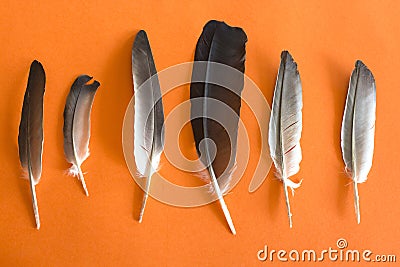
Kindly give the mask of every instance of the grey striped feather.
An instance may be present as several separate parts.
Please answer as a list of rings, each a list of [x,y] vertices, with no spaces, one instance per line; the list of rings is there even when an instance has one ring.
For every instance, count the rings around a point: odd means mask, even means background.
[[[359,60],[356,63],[350,79],[343,119],[341,133],[341,142],[342,154],[347,173],[353,182],[354,190],[354,203],[357,221],[360,224],[359,196],[357,184],[365,182],[372,165],[374,146],[376,107],[376,88],[374,76],[364,63]]]
[[[295,188],[299,187],[301,183],[295,183],[288,178],[299,172],[299,165],[302,159],[300,142],[302,127],[302,89],[299,72],[298,73],[297,66],[289,52],[283,51],[281,55],[281,61],[276,83],[274,94],[271,114],[269,128],[269,144],[271,157],[274,163],[276,171],[276,177],[283,182],[286,203],[289,221],[289,226],[292,227],[292,217],[289,200],[287,187],[291,188],[293,193]]]

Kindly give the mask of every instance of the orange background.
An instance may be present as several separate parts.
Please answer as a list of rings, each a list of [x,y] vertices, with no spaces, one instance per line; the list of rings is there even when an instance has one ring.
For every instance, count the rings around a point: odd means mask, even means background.
[[[33,265],[66,266],[110,265],[123,266],[235,266],[280,265],[277,261],[260,263],[255,253],[265,245],[272,249],[311,249],[320,250],[336,246],[337,238],[346,238],[350,249],[370,249],[375,253],[400,255],[399,206],[399,143],[400,127],[397,121],[400,93],[398,82],[400,63],[398,51],[400,44],[399,12],[400,3],[395,1],[262,1],[251,3],[215,0],[194,2],[162,1],[150,3],[146,1],[6,1],[0,5],[1,58],[0,91],[0,262],[2,266],[29,266]],[[230,25],[241,26],[248,34],[246,72],[257,84],[271,104],[281,49],[288,49],[298,63],[303,85],[303,159],[300,172],[293,180],[305,179],[291,200],[294,228],[289,230],[281,183],[275,180],[271,171],[259,190],[252,194],[247,191],[259,152],[253,142],[250,165],[241,181],[226,198],[238,233],[235,237],[229,232],[218,203],[191,209],[171,207],[150,198],[142,225],[136,221],[141,202],[142,193],[130,175],[123,157],[121,135],[124,112],[133,93],[131,73],[131,45],[139,28],[147,31],[158,70],[193,59],[195,45],[205,23],[211,19],[225,20]],[[352,188],[344,174],[340,148],[340,127],[349,77],[356,59],[362,59],[375,75],[377,86],[377,115],[374,162],[367,182],[359,186],[361,202],[361,224],[357,225],[354,213]],[[28,182],[22,179],[17,150],[18,127],[29,66],[34,58],[43,63],[47,76],[45,103],[43,174],[37,192],[42,225],[39,231],[35,229]],[[68,167],[63,155],[62,116],[66,97],[73,80],[81,73],[92,75],[102,83],[94,101],[92,117],[91,155],[83,166],[90,197],[85,196],[77,179],[66,176],[64,172]],[[183,87],[164,98],[166,113],[189,96],[188,87]],[[178,183],[192,178],[181,173],[165,163],[161,172],[173,174]],[[242,117],[250,128],[254,127],[254,119],[248,108],[243,107]],[[182,133],[185,140],[192,138],[189,128]],[[325,265],[338,266],[342,265],[325,260]]]

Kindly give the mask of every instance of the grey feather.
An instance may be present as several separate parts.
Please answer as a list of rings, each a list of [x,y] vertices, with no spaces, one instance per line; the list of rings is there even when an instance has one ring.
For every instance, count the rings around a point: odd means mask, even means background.
[[[23,168],[27,173],[29,178],[34,212],[37,228],[40,229],[40,222],[35,187],[40,181],[42,170],[42,159],[43,137],[43,98],[45,90],[45,73],[42,64],[35,60],[31,64],[26,92],[25,92],[18,137],[19,155],[20,161]]]
[[[67,97],[64,112],[64,124],[63,128],[64,138],[64,153],[68,162],[72,164],[71,168],[69,170],[70,174],[79,177],[85,192],[88,196],[86,185],[81,168],[81,164],[88,158],[89,154],[90,126],[90,114],[95,94],[100,84],[97,80],[90,84],[86,84],[93,78],[86,75],[80,75],[74,82]]]
[[[342,124],[341,137],[342,156],[346,167],[346,171],[353,181],[355,192],[355,206],[358,223],[360,221],[357,184],[365,182],[372,165],[374,145],[376,102],[376,90],[375,81],[372,73],[362,62],[358,60],[352,73],[350,80]]]
[[[132,72],[134,84],[135,115],[134,116],[134,154],[137,170],[140,175],[147,178],[145,192],[142,206],[139,218],[139,222],[141,222],[146,204],[150,187],[151,177],[158,169],[161,155],[164,145],[164,133],[163,129],[164,121],[164,114],[160,86],[155,65],[146,32],[141,29],[136,36],[132,49]]]
[[[283,51],[281,55],[281,61],[275,88],[269,127],[269,144],[271,157],[275,166],[277,178],[283,182],[290,226],[292,226],[290,207],[287,192],[287,187],[293,189],[299,187],[301,183],[295,183],[288,178],[297,173],[300,169],[299,165],[302,159],[300,142],[302,127],[302,88],[299,73],[297,69],[297,65],[293,60],[292,56],[286,51]]]

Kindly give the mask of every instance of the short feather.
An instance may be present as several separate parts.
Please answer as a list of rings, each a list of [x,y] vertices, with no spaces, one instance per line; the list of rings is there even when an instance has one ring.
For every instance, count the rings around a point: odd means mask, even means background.
[[[79,178],[81,181],[87,195],[86,185],[84,184],[83,175],[81,169],[81,164],[88,158],[89,154],[90,128],[90,115],[94,97],[100,84],[97,80],[89,84],[87,83],[93,78],[87,75],[86,75],[82,75],[77,77],[73,84],[67,97],[67,98],[64,110],[64,124],[63,128],[64,140],[64,153],[67,161],[72,164],[68,174],[83,176]]]

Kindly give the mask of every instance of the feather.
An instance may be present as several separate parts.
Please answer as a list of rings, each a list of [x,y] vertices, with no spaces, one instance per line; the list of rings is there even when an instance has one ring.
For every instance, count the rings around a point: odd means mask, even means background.
[[[359,60],[356,63],[350,79],[343,119],[341,133],[341,142],[342,154],[345,165],[346,172],[353,181],[354,191],[354,202],[357,221],[360,224],[359,198],[357,185],[366,181],[367,177],[372,165],[374,146],[376,99],[376,89],[374,77],[370,70]]]
[[[42,170],[42,159],[43,137],[43,98],[45,90],[45,73],[42,64],[36,60],[31,63],[27,87],[25,92],[18,137],[19,155],[21,165],[28,175],[32,197],[32,201],[37,230],[40,228],[40,221],[35,187],[40,181]]]
[[[293,193],[295,188],[299,187],[301,183],[295,183],[288,178],[299,172],[299,165],[302,158],[300,142],[302,127],[302,89],[299,72],[298,73],[297,66],[289,52],[283,51],[281,55],[281,61],[277,77],[273,100],[272,108],[269,127],[269,135],[268,139],[271,157],[274,163],[276,171],[276,176],[283,184],[290,228],[292,225],[292,215],[290,210],[290,206],[287,187],[291,188]]]
[[[143,201],[139,217],[139,222],[143,221],[142,220],[149,192],[151,180],[151,176],[158,170],[162,151],[164,146],[164,133],[163,129],[164,121],[164,114],[160,86],[149,42],[145,31],[141,30],[136,36],[132,50],[132,71],[134,83],[134,99],[135,103],[134,107],[135,111],[134,120],[134,154],[137,170],[140,176],[147,178]]]
[[[231,217],[223,197],[229,187],[236,164],[236,154],[238,127],[241,103],[241,94],[244,84],[245,56],[245,45],[247,41],[247,36],[241,28],[231,27],[223,22],[211,21],[204,26],[203,31],[197,43],[195,54],[195,61],[192,73],[192,81],[190,90],[191,108],[191,122],[198,156],[207,169],[211,182],[213,190],[217,195],[229,226],[234,235],[236,232]],[[217,81],[221,84],[230,84],[229,88],[216,85],[213,81]],[[222,70],[220,64],[224,64]]]
[[[64,124],[63,128],[64,140],[64,153],[67,161],[73,165],[69,168],[69,173],[74,176],[78,176],[78,178],[81,182],[86,195],[89,195],[81,168],[81,164],[88,158],[89,154],[90,126],[90,114],[95,94],[100,84],[98,81],[88,84],[92,77],[85,75],[80,75],[74,82],[67,97],[64,112]]]

